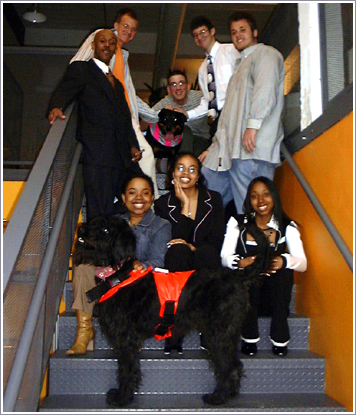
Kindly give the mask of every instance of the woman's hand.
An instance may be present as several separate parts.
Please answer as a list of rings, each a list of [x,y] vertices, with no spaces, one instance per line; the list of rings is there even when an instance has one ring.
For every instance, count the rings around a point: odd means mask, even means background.
[[[250,265],[253,264],[256,258],[256,256],[251,256],[239,260],[237,264],[238,266],[238,268],[245,268]]]
[[[175,195],[176,195],[177,199],[181,202],[182,206],[182,211],[185,206],[188,207],[189,207],[189,200],[187,196],[182,188],[180,183],[178,180],[174,179],[173,179]]]
[[[170,241],[169,241],[167,245],[169,249],[172,245],[179,244],[184,244],[188,246],[191,250],[193,252],[197,251],[196,250],[196,247],[190,243],[189,243],[182,239],[178,238],[177,239],[173,239]]]
[[[282,268],[283,268],[283,260],[281,256],[276,256],[278,257],[273,258],[270,264],[270,266],[267,272],[270,273],[275,273]]]
[[[133,266],[133,270],[138,271],[144,271],[146,269],[143,265],[139,260],[134,260]]]

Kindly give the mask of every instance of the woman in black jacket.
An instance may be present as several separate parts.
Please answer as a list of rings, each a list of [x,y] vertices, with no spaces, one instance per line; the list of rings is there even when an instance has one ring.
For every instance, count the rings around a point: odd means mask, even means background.
[[[157,199],[154,204],[155,213],[159,216],[170,221],[172,225],[172,240],[168,243],[169,248],[166,255],[165,262],[166,268],[173,272],[204,268],[216,268],[221,266],[220,252],[224,238],[225,230],[224,210],[220,193],[206,189],[203,183],[204,179],[200,172],[201,164],[197,158],[191,153],[185,153],[179,153],[173,164],[171,174],[174,188],[171,192]]]
[[[174,162],[170,173],[174,190],[154,201],[155,214],[170,221],[172,225],[172,239],[169,243],[165,258],[165,267],[171,272],[205,268],[217,268],[221,266],[221,259],[220,254],[225,232],[225,225],[224,210],[221,195],[217,192],[209,190],[203,185],[204,179],[201,173],[201,163],[193,153],[179,153]],[[178,353],[182,351],[181,342],[172,340],[173,344],[166,342],[165,352],[169,354],[172,349],[177,349]]]

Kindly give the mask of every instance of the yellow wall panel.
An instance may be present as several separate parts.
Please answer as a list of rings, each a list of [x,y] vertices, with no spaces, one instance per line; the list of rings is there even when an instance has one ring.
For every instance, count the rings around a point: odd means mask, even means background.
[[[309,349],[326,358],[326,393],[346,407],[349,412],[353,412],[353,338],[354,319],[353,314],[353,295],[354,291],[353,274],[290,168],[285,161],[276,171],[275,180],[279,189],[284,209],[289,216],[300,224],[302,237],[308,261],[308,270],[304,273],[295,273],[296,293],[296,312],[310,318],[310,326]],[[293,156],[295,161],[348,246],[353,251],[353,127],[352,113]]]
[[[306,178],[321,203],[334,224],[338,229],[349,249],[353,252],[353,227],[349,225],[353,224],[353,179],[354,175],[353,160],[354,149],[353,130],[353,113],[352,113],[336,124],[332,127],[320,137],[312,142],[295,155],[294,159]]]
[[[24,188],[27,182],[17,181],[3,181],[3,219],[9,220],[14,210]]]

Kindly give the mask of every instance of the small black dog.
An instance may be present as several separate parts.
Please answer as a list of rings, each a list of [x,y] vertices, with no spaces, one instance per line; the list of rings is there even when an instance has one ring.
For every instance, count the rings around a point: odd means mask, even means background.
[[[261,250],[254,263],[242,271],[233,271],[227,268],[193,271],[182,290],[174,320],[172,335],[184,335],[193,330],[204,333],[204,339],[207,346],[207,357],[215,374],[216,388],[212,393],[202,396],[205,402],[212,405],[219,405],[239,394],[240,380],[243,375],[243,365],[238,356],[238,349],[241,325],[248,307],[248,287],[253,283],[258,283],[263,278],[259,275],[269,266],[269,243],[263,234],[252,228],[247,231],[253,235]],[[97,304],[99,325],[102,331],[112,346],[118,362],[118,389],[112,389],[107,392],[107,404],[113,407],[123,407],[133,400],[135,391],[139,389],[141,378],[139,351],[144,341],[153,336],[163,320],[159,315],[160,304],[153,272],[148,272],[145,276],[122,288],[109,298]],[[125,281],[129,278],[135,254],[135,237],[127,222],[118,217],[114,216],[109,218],[97,217],[80,228],[75,257],[75,263],[91,263],[97,266],[110,266],[117,270],[111,282]]]
[[[174,146],[165,145],[158,141],[159,131],[165,136],[166,143],[168,141],[177,140],[176,136],[180,136],[183,134],[185,123],[187,119],[183,113],[164,108],[158,113],[159,120],[153,135],[150,129],[147,130],[146,138],[153,150],[155,157],[157,160],[156,168],[158,173],[162,173],[161,168],[161,162],[162,158],[167,158],[167,171],[168,171],[172,161],[176,156],[179,151],[181,146],[181,142]]]
[[[158,113],[159,119],[158,124],[159,128],[163,135],[172,134],[172,136],[178,136],[182,134],[184,130],[184,125],[187,120],[186,116],[183,113],[164,108]]]

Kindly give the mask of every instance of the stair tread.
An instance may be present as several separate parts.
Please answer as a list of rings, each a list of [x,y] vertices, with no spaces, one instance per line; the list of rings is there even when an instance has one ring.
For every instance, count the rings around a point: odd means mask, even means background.
[[[309,318],[294,313],[290,313],[289,317],[288,318],[291,323],[291,324],[299,322],[309,322]],[[66,311],[66,312],[60,315],[60,319],[64,318],[67,319],[76,319],[76,315],[75,311]],[[270,317],[259,317],[259,321],[268,321],[272,318]],[[94,323],[98,321],[94,318]]]
[[[240,354],[240,358],[244,364],[245,368],[252,367],[258,364],[258,368],[262,364],[270,364],[274,367],[281,367],[286,366],[297,359],[299,364],[305,359],[308,363],[313,362],[318,366],[323,365],[324,358],[308,350],[289,350],[288,354],[282,357],[276,356],[270,351],[266,350],[260,350],[255,356],[251,357]],[[206,352],[202,350],[184,350],[182,355],[178,355],[174,350],[171,355],[166,355],[160,350],[143,350],[140,354],[141,365],[143,364],[146,366],[152,362],[168,362],[172,361],[177,362],[187,362],[196,361],[194,362],[206,361]],[[101,349],[92,351],[82,355],[66,355],[65,350],[59,349],[51,356],[51,361],[55,366],[55,362],[59,360],[64,361],[71,367],[74,362],[85,362],[86,367],[89,361],[95,362],[100,361],[111,361],[116,362],[116,358],[112,349]]]
[[[273,411],[278,412],[326,412],[330,411],[339,412],[345,412],[345,408],[324,393],[242,393],[237,397],[231,400],[227,404],[217,407],[213,407],[206,404],[202,401],[201,394],[191,394],[136,395],[134,401],[121,411],[136,410],[157,410],[189,412],[193,409],[197,411],[218,412],[239,412],[248,411],[269,412]],[[107,407],[105,401],[106,397],[105,394],[101,394],[89,395],[56,395],[47,397],[39,412],[50,411],[64,411],[68,412],[73,411],[120,411],[120,409],[114,409]]]

